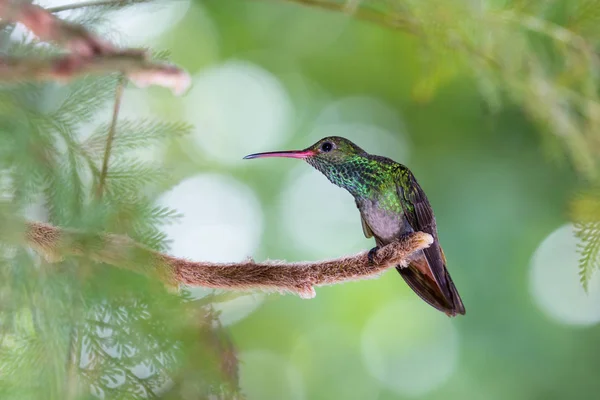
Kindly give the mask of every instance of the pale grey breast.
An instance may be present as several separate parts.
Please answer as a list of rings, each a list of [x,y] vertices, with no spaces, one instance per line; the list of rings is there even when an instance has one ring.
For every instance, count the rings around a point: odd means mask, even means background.
[[[403,213],[397,213],[386,210],[378,206],[378,201],[366,199],[357,201],[360,210],[363,217],[377,238],[379,238],[378,245],[389,243],[397,239],[403,234],[413,232],[413,230],[406,220]]]

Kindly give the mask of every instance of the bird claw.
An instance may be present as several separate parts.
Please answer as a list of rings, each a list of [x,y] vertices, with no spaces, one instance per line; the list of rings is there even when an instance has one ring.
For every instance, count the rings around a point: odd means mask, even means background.
[[[380,249],[378,248],[380,247],[376,246],[369,250],[368,255],[368,259],[369,265],[374,265],[375,263],[374,259],[377,254],[377,251]]]
[[[421,232],[415,232],[403,235],[396,241],[380,248],[370,249],[368,257],[370,263],[377,264],[395,265],[405,267],[410,257],[411,253],[421,250],[430,246],[433,242],[433,237],[427,233]]]

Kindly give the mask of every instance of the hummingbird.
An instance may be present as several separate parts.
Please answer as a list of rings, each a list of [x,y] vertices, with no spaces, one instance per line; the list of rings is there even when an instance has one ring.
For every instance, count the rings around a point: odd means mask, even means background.
[[[412,290],[431,306],[451,316],[465,313],[465,307],[446,267],[446,259],[439,242],[436,222],[432,208],[423,190],[412,173],[407,167],[388,158],[368,153],[349,140],[342,137],[333,136],[324,138],[304,150],[263,152],[247,155],[244,159],[271,157],[282,157],[302,159],[326,176],[330,182],[346,190],[351,193],[360,212],[363,233],[368,238],[374,237],[376,245],[369,253],[372,257],[378,248],[400,239],[405,235],[418,231],[430,234],[434,240],[431,246],[412,255],[407,266],[396,266],[397,270]]]

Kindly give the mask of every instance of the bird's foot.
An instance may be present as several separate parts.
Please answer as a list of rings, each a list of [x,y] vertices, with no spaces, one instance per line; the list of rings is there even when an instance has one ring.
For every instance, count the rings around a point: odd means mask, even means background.
[[[368,259],[369,265],[374,265],[375,263],[374,259],[380,247],[376,246],[369,250],[368,255]]]
[[[412,257],[412,253],[414,253],[430,246],[433,242],[433,237],[425,232],[415,232],[411,233],[407,233],[400,236],[398,242],[396,242],[399,247],[399,252],[394,255],[398,258],[395,261],[397,266],[401,268],[407,267]]]
[[[428,247],[433,243],[433,237],[427,233],[421,232],[405,234],[396,241],[382,247],[376,247],[370,250],[368,254],[368,260],[371,265],[377,265],[384,264],[394,266],[405,267],[408,263],[412,254],[413,253]]]
[[[411,232],[407,232],[402,234],[398,237],[398,241],[403,242],[401,241],[406,241],[415,234]]]

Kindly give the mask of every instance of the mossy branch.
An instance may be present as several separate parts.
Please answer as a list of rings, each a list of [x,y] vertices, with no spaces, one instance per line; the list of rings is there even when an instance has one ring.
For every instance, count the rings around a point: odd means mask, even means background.
[[[40,253],[50,262],[57,262],[68,256],[85,256],[95,261],[108,264],[140,273],[157,277],[170,286],[186,285],[231,290],[265,290],[293,293],[303,298],[311,298],[315,296],[314,286],[329,285],[376,276],[388,268],[406,264],[411,254],[432,244],[432,237],[426,233],[418,232],[410,235],[402,240],[378,249],[370,260],[367,252],[325,261],[292,263],[280,261],[270,261],[259,263],[249,260],[238,263],[219,263],[192,261],[163,254],[149,249],[123,235],[89,233],[77,230],[62,228],[38,222],[27,223],[26,238],[27,244]]]

